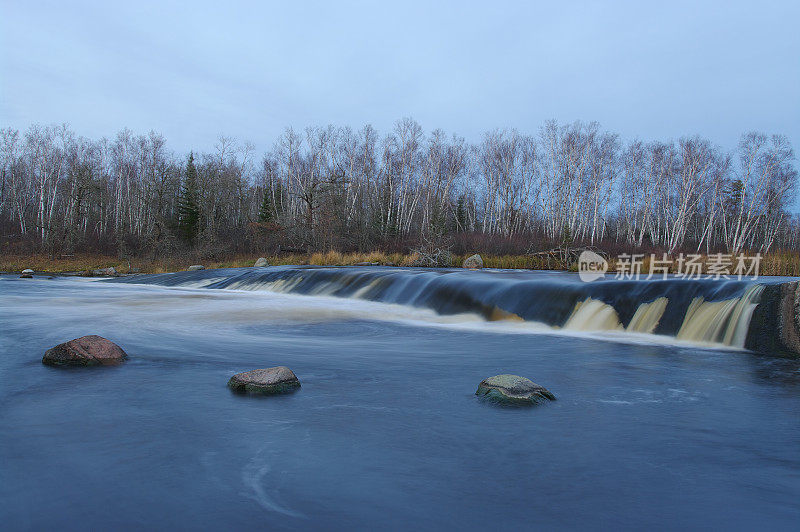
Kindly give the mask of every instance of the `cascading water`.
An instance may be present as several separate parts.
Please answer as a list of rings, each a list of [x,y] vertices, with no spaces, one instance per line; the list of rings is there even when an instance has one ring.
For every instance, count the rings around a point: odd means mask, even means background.
[[[129,277],[112,281],[216,289],[265,290],[274,292],[359,299],[432,309],[440,314],[478,314],[488,321],[508,320],[531,322],[569,331],[609,331],[667,336],[690,342],[744,347],[751,317],[763,290],[762,285],[747,281],[700,279],[690,280],[607,280],[591,283],[580,282],[574,274],[551,272],[432,270],[371,267],[291,267],[213,270]]]
[[[713,302],[706,302],[703,297],[694,298],[686,313],[683,324],[677,334],[677,338],[683,340],[716,343],[740,347],[744,347],[745,339],[752,314],[758,302],[763,289],[763,285],[755,285],[748,288],[743,297]]]
[[[667,297],[660,297],[650,303],[643,303],[638,307],[627,328],[631,332],[645,333],[649,334],[653,333],[660,321],[666,309],[668,302]]]
[[[575,309],[564,325],[565,329],[584,331],[596,331],[619,330],[623,329],[617,313],[612,306],[606,304],[600,301],[589,298],[583,301],[579,301],[575,306]]]

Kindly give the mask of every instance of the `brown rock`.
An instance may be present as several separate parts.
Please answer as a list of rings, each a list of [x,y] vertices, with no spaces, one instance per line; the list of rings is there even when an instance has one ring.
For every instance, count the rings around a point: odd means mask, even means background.
[[[119,364],[127,358],[127,354],[116,344],[102,337],[95,335],[88,335],[60,344],[46,351],[42,360],[43,364],[55,366],[79,366],[110,365]]]
[[[745,348],[768,354],[779,354],[800,357],[800,282],[795,281],[785,283],[764,285],[757,305],[752,315],[745,344]]]
[[[229,380],[228,385],[233,391],[241,393],[257,393],[271,395],[291,392],[300,387],[300,383],[296,376],[288,367],[281,366],[263,369],[257,369],[241,373],[235,375]]]

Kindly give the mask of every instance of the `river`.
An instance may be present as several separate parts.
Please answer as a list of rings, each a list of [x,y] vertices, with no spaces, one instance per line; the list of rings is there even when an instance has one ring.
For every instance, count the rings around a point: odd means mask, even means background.
[[[383,268],[269,268],[190,272],[112,280],[0,276],[0,515],[5,529],[229,529],[238,527],[276,529],[483,529],[494,528],[643,529],[711,528],[793,530],[800,519],[800,360],[744,350],[747,320],[758,297],[747,282],[580,284],[571,273],[418,271]],[[121,345],[130,359],[117,367],[66,369],[41,365],[46,348],[85,334],[99,334]],[[558,400],[532,408],[499,408],[473,395],[481,379],[500,373],[521,374],[550,389]],[[272,398],[231,394],[225,384],[233,373],[278,365],[290,366],[303,384],[297,393]]]

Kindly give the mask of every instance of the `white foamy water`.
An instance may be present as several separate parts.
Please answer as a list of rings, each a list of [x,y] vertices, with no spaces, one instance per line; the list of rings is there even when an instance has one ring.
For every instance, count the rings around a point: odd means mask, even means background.
[[[300,282],[297,278],[283,282],[273,282],[239,288],[235,285],[222,290],[204,288],[222,278],[212,277],[175,287],[147,285],[111,284],[85,279],[58,279],[58,283],[81,283],[97,297],[112,299],[113,312],[121,314],[126,322],[139,325],[169,322],[182,329],[207,325],[216,327],[266,324],[315,323],[339,321],[366,321],[385,322],[416,327],[438,328],[500,334],[557,335],[636,344],[687,346],[713,348],[742,349],[744,336],[739,332],[740,345],[725,345],[711,337],[673,336],[650,334],[667,304],[665,298],[641,305],[627,329],[622,326],[613,308],[599,301],[589,299],[576,305],[576,309],[563,327],[554,327],[541,322],[504,319],[489,322],[476,312],[443,315],[427,308],[326,295],[295,294],[288,291]],[[26,297],[26,306],[39,305],[42,312],[68,312],[78,300],[57,297],[35,302]],[[718,312],[737,309],[736,299],[725,303]],[[743,314],[753,309],[748,307],[738,315],[737,323],[743,323]],[[95,318],[107,317],[107,309]],[[323,287],[317,293],[331,292]]]

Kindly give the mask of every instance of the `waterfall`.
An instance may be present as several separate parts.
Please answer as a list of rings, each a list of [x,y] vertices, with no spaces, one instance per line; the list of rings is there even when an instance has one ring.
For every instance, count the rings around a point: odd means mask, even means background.
[[[658,325],[668,303],[668,298],[660,297],[652,302],[640,304],[627,327],[622,326],[618,313],[612,306],[590,298],[576,303],[575,308],[563,328],[584,331],[601,331],[624,330],[630,332],[652,334]]]
[[[589,298],[576,304],[573,312],[567,321],[564,325],[564,329],[568,329],[582,331],[598,331],[619,330],[623,329],[616,311],[613,307],[600,301]]]
[[[141,283],[214,289],[260,290],[314,296],[349,298],[429,309],[443,315],[471,314],[480,316],[487,321],[516,321],[534,323],[559,330],[648,334],[703,344],[715,344],[744,347],[754,310],[759,304],[764,286],[750,281],[698,279],[692,280],[609,280],[585,284],[574,275],[562,273],[519,271],[500,272],[369,267],[287,267],[225,269],[136,276],[112,280],[107,282]]]
[[[678,339],[701,342],[718,343],[738,347],[744,347],[745,340],[751,317],[763,289],[763,285],[755,285],[746,290],[744,295],[739,298],[713,302],[705,301],[703,297],[698,297],[693,300],[686,312],[681,328],[676,335]]]
[[[654,332],[660,321],[666,309],[668,302],[667,297],[660,297],[649,303],[644,303],[639,306],[626,329],[626,331],[650,334]]]

